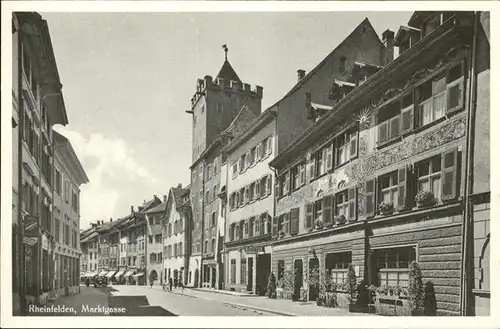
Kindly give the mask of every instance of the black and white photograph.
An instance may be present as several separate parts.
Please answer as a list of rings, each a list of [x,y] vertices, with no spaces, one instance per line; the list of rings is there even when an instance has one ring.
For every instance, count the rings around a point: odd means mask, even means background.
[[[100,10],[98,5],[72,10],[61,0],[61,7],[14,6],[6,15],[2,7],[2,113],[2,183],[2,315],[8,315],[10,323],[40,317],[37,326],[83,325],[85,317],[117,317],[122,328],[132,325],[119,317],[169,317],[159,321],[163,327],[176,317],[201,317],[189,325],[210,327],[203,317],[254,317],[263,321],[276,317],[338,317],[342,323],[387,323],[400,317],[407,324],[425,317],[472,318],[494,316],[492,272],[499,269],[499,254],[491,253],[490,213],[491,209],[490,139],[490,62],[490,10],[484,6],[397,6],[373,2],[348,10],[328,4],[296,7],[282,12],[264,4],[256,10],[219,3],[199,2],[190,7],[156,10],[130,2]],[[314,319],[302,324],[314,326]]]

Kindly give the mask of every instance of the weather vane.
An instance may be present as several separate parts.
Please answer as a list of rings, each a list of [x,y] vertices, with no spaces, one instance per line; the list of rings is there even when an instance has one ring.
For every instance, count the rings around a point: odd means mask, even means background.
[[[227,61],[227,56],[228,48],[226,44],[225,44],[223,45],[222,46],[222,47],[225,53],[225,58]]]

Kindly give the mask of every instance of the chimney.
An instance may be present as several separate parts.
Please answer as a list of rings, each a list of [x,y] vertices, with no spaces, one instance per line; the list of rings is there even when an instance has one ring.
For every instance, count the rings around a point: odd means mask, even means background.
[[[382,42],[384,46],[384,63],[382,64],[386,65],[393,61],[394,59],[394,32],[388,29],[382,34]]]
[[[113,220],[113,218],[110,218],[110,222],[114,221]]]
[[[132,205],[130,206],[131,212],[132,215],[134,212],[134,206]]]
[[[178,188],[182,188],[182,184],[180,182],[177,187]]]
[[[305,72],[306,74],[305,70],[301,69],[299,69],[298,71],[297,69],[298,77],[298,81],[299,81],[303,78],[305,77]]]
[[[167,201],[167,195],[163,195],[163,202],[166,203]]]

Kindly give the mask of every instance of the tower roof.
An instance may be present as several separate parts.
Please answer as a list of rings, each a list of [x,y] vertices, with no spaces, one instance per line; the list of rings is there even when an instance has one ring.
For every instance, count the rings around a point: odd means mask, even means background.
[[[232,80],[236,81],[240,83],[242,82],[231,65],[227,59],[226,59],[223,64],[218,74],[217,73],[217,78],[222,78],[226,81],[228,82]]]

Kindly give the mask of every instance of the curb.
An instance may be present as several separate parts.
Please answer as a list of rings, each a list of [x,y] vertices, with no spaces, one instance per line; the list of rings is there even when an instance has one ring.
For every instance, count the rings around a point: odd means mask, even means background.
[[[233,306],[241,308],[249,309],[277,315],[286,316],[294,316],[292,317],[299,316],[299,315],[291,313],[264,308],[257,307],[255,306],[244,304],[233,303],[231,302],[222,301],[222,304]]]
[[[254,294],[235,294],[228,292],[225,290],[208,290],[197,288],[192,288],[186,287],[186,289],[188,289],[203,292],[218,294],[228,295],[238,297],[259,297],[258,295]]]

